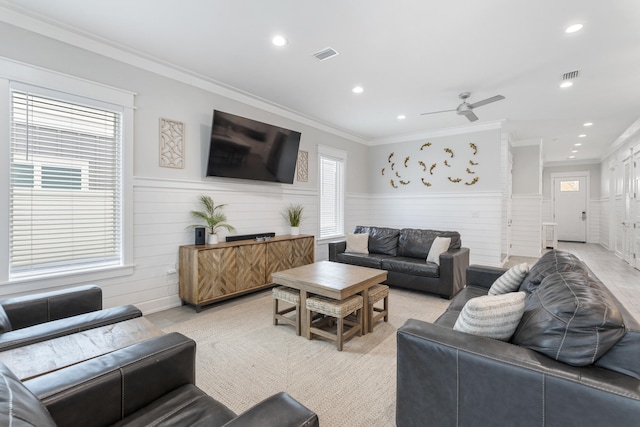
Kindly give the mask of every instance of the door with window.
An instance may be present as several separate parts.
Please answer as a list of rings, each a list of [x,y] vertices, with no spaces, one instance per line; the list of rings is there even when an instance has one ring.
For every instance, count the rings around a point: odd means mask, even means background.
[[[587,242],[587,222],[588,214],[587,210],[588,178],[588,174],[576,174],[572,175],[555,175],[553,179],[554,184],[554,218],[557,225],[557,230],[558,240],[566,241],[583,242]]]

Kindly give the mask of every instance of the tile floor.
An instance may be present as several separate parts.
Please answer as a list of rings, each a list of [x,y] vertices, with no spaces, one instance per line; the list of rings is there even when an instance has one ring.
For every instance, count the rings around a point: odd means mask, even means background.
[[[612,292],[640,323],[640,271],[633,268],[628,264],[618,258],[610,251],[597,244],[560,242],[559,249],[573,253],[586,263],[594,273]],[[161,328],[185,321],[197,316],[192,306],[182,306],[147,315],[146,317],[157,326]],[[238,304],[257,297],[263,293],[259,292],[239,298],[222,302],[219,304]],[[522,262],[535,263],[536,258],[512,257],[506,267]],[[203,308],[203,310],[215,309],[216,304]]]

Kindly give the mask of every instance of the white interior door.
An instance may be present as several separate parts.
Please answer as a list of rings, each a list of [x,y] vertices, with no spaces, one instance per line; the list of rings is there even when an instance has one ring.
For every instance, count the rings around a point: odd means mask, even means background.
[[[633,210],[633,192],[632,163],[632,159],[630,158],[624,161],[623,168],[624,173],[623,178],[623,192],[624,200],[622,228],[622,259],[628,263],[632,263],[633,253]]]
[[[558,176],[554,178],[554,219],[557,224],[557,230],[558,240],[581,242],[586,242],[587,218],[587,187],[588,177],[584,175],[568,176]]]
[[[632,264],[635,268],[640,269],[640,152],[637,152],[634,157],[633,180],[633,197],[632,201],[633,209],[633,220],[632,218],[633,226],[632,230],[633,236],[633,251]]]

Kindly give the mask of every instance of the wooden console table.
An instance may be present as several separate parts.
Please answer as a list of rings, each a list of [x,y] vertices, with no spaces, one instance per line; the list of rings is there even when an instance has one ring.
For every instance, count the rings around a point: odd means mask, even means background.
[[[197,312],[205,305],[272,286],[272,273],[312,263],[314,262],[315,241],[313,235],[282,235],[273,237],[265,241],[246,240],[208,245],[187,245],[179,247],[179,295],[183,302],[194,305]]]

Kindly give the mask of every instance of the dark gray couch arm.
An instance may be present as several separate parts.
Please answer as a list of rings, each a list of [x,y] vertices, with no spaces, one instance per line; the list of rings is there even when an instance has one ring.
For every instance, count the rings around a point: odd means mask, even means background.
[[[13,330],[20,329],[34,325],[103,309],[102,308],[102,291],[98,286],[86,285],[62,290],[47,292],[1,300],[0,304],[7,314]]]
[[[332,242],[328,243],[329,256],[328,260],[331,261],[336,261],[338,253],[339,254],[345,252],[346,248],[346,241],[341,241],[337,242]]]
[[[475,265],[471,265],[467,268],[466,279],[466,284],[480,286],[489,289],[496,279],[508,270],[504,268]]]
[[[431,425],[440,426],[485,426],[500,425],[523,426],[588,426],[635,425],[640,417],[640,382],[634,378],[595,367],[574,367],[555,361],[532,350],[487,338],[470,335],[441,326],[410,319],[397,331],[397,388],[396,421],[398,427]]]
[[[320,425],[316,414],[298,402],[285,392],[280,392],[264,400],[238,416],[223,426],[228,427],[316,427]]]
[[[450,298],[454,296],[465,286],[466,280],[466,273],[469,262],[469,249],[464,247],[450,250],[440,255],[440,268],[439,295],[448,295]]]

